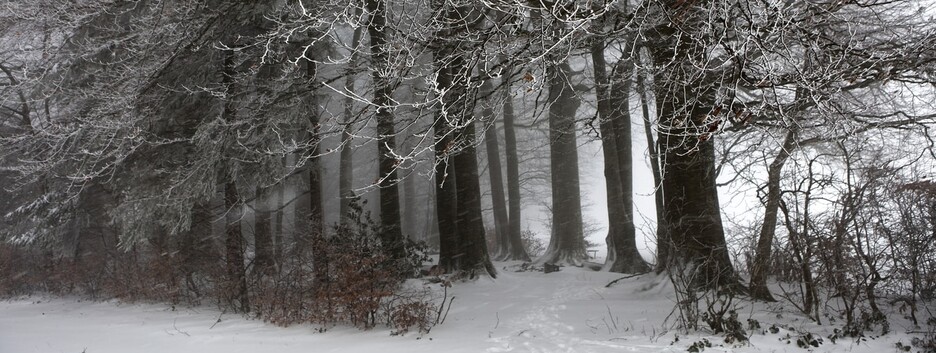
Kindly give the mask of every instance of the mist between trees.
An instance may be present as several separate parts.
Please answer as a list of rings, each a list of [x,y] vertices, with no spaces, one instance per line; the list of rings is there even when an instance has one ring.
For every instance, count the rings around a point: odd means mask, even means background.
[[[841,296],[850,325],[866,311],[879,318],[878,299],[895,297],[913,307],[936,288],[933,249],[936,244],[936,187],[932,178],[936,31],[930,2],[674,0],[573,1],[327,0],[249,1],[37,1],[13,0],[0,5],[0,215],[0,292],[7,295],[37,291],[193,303],[205,301],[277,322],[345,322],[368,328],[380,323],[425,330],[438,321],[433,305],[399,287],[405,279],[419,276],[426,254],[438,255],[431,274],[452,280],[498,275],[493,261],[528,261],[625,273],[666,272],[690,302],[699,303],[701,293],[731,293],[771,301],[779,294],[819,322],[822,296]],[[580,144],[591,139],[601,144],[608,216],[605,263],[594,263],[587,257],[580,185]],[[655,188],[654,230],[651,260],[640,256],[633,198],[635,165],[649,165]],[[548,245],[539,253],[531,247],[537,237],[523,230],[523,214],[543,206],[550,220]],[[633,148],[634,133],[648,141],[646,151]],[[767,282],[777,281],[783,293],[771,292]],[[692,307],[681,307],[692,321]]]

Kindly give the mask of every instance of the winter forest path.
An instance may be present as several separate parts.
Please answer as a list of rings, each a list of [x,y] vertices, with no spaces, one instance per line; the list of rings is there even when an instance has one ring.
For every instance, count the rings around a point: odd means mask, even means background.
[[[564,268],[563,271],[548,274],[536,273],[514,273],[503,271],[501,277],[523,276],[517,282],[525,283],[519,291],[518,296],[533,290],[541,291],[538,301],[532,305],[526,305],[524,310],[507,318],[499,314],[502,323],[492,332],[492,338],[487,340],[495,345],[485,350],[492,353],[505,352],[577,352],[666,351],[665,345],[636,344],[646,339],[649,321],[647,312],[633,311],[643,306],[622,308],[606,299],[613,300],[621,294],[620,290],[604,288],[605,284],[620,276],[615,274],[592,272],[585,270]]]

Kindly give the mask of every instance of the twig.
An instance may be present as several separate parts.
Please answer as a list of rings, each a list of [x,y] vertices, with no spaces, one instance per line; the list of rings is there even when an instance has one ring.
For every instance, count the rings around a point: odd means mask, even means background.
[[[454,296],[450,298],[449,302],[448,307],[445,312],[445,315],[442,317],[440,322],[438,323],[440,324],[444,323],[444,322],[447,317],[448,313],[451,308],[452,304],[452,302],[455,298],[455,296]]]
[[[444,309],[447,296],[447,289],[448,287],[443,284],[443,289],[444,291],[443,296],[443,300],[438,310],[437,315],[436,324],[441,324],[443,309]]]
[[[214,328],[216,324],[221,322],[221,318],[226,311],[227,310],[225,310],[221,312],[218,317],[214,324],[212,324],[209,328],[209,330]]]
[[[177,319],[174,319],[173,323],[173,327],[176,331],[185,335],[189,337],[190,337],[190,334],[186,332],[182,331],[177,328],[176,323]]]
[[[645,274],[649,272],[641,272],[643,273],[639,273],[626,276],[619,278],[608,283],[605,287],[605,288],[609,288],[614,284],[622,280],[623,280],[643,275],[644,274]]]

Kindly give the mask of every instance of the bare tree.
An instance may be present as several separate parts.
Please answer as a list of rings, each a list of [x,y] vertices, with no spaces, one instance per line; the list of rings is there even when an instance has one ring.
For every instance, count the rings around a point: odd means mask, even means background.
[[[385,0],[369,0],[365,2],[369,17],[367,28],[370,39],[370,46],[373,69],[374,93],[374,99],[372,103],[376,108],[378,155],[379,170],[377,180],[377,185],[380,189],[380,215],[382,228],[381,233],[385,244],[392,249],[391,253],[398,258],[403,258],[401,221],[397,171],[398,159],[394,157],[396,147],[392,97],[393,89],[392,78],[386,70],[391,66],[388,50],[387,39],[388,33],[391,28],[387,24],[387,4]]]
[[[654,45],[647,46],[654,65],[663,68],[654,77],[656,105],[662,139],[662,189],[664,200],[664,235],[673,245],[669,261],[679,263],[679,268],[668,265],[670,269],[687,268],[693,285],[706,288],[738,285],[738,280],[728,254],[715,181],[715,159],[713,142],[708,134],[711,127],[710,112],[716,101],[720,71],[698,70],[694,61],[709,62],[705,49],[710,43],[703,42],[703,31],[707,17],[706,10],[716,8],[711,5],[699,6],[679,1],[658,1],[653,3],[651,10],[660,20],[647,27],[644,33]]]

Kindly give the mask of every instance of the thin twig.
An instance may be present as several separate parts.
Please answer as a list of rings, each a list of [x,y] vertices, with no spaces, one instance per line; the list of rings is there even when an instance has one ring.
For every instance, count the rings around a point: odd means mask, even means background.
[[[452,304],[452,302],[455,298],[455,296],[454,296],[450,298],[449,302],[448,307],[445,312],[445,315],[444,315],[439,323],[440,325],[444,322],[447,317],[448,313],[451,308]]]
[[[605,287],[605,288],[609,288],[614,284],[622,280],[636,277],[647,273],[649,272],[641,272],[643,273],[639,273],[626,276],[619,278],[608,283]]]
[[[226,311],[227,310],[225,310],[221,312],[218,317],[214,324],[212,324],[209,328],[209,330],[214,328],[216,324],[221,322],[221,318]]]

